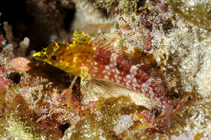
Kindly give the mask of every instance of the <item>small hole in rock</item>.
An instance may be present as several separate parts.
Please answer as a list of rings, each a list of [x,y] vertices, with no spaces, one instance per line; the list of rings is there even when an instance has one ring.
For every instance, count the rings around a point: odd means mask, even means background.
[[[7,78],[11,80],[15,83],[18,84],[20,82],[21,76],[18,72],[13,72],[9,74],[8,73]]]
[[[70,125],[69,123],[64,123],[66,124],[63,124],[58,128],[63,131],[61,132],[64,134],[66,130],[67,129],[71,126]]]

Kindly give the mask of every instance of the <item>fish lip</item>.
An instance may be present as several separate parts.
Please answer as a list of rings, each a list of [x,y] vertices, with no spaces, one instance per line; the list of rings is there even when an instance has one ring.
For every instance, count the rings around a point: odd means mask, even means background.
[[[34,54],[33,53],[33,58],[38,61],[45,62],[49,64],[52,64],[52,62],[48,60],[48,58],[47,54],[46,54],[41,51],[42,52],[38,52]]]
[[[34,54],[33,53],[33,58],[36,60],[40,60],[47,59],[47,55],[42,52],[38,52]]]

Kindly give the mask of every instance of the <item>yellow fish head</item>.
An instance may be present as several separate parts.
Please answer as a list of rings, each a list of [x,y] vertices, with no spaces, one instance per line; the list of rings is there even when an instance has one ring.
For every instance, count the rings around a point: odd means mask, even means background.
[[[33,55],[34,59],[40,61],[45,62],[51,65],[53,65],[59,61],[60,59],[60,55],[62,48],[66,47],[65,46],[64,44],[58,43],[55,43],[57,42],[51,44],[46,48],[45,48],[41,51],[34,54]]]
[[[45,62],[66,72],[71,73],[75,75],[83,78],[87,77],[90,64],[89,62],[93,61],[93,53],[95,49],[95,47],[91,45],[91,37],[90,37],[82,32],[82,34],[79,34],[75,31],[73,35],[73,42],[70,44],[64,44],[55,42],[51,44],[46,48],[45,48],[41,51],[36,53],[33,55],[34,59],[40,61]]]

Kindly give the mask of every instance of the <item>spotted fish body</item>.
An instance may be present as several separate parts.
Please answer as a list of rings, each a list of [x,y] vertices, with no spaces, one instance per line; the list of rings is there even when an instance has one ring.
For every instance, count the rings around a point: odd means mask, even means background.
[[[83,34],[78,34],[75,30],[73,37],[73,44],[68,44],[54,43],[50,45],[46,48],[40,52],[34,54],[33,56],[36,60],[40,60],[63,70],[67,72],[75,75],[81,77],[82,85],[92,79],[102,80],[117,84],[124,87],[131,89],[144,94],[148,97],[158,102],[163,108],[165,110],[168,126],[170,125],[170,113],[171,107],[167,102],[165,96],[150,76],[141,69],[134,65],[129,61],[118,55],[109,49],[104,47],[101,47],[103,43],[94,43],[88,35],[87,36]]]
[[[91,64],[90,69],[89,67],[89,72],[92,78],[96,79],[103,80],[117,84],[122,86],[145,94],[146,96],[155,100],[161,105],[166,104],[165,97],[165,96],[150,76],[142,70],[140,69],[129,61],[125,60],[124,58],[120,57],[114,53],[112,53],[108,50],[101,48],[97,48],[94,56],[94,60]]]

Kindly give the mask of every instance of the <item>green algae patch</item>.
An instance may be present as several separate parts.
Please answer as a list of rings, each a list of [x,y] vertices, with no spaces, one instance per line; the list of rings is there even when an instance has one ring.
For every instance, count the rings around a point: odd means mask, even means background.
[[[7,122],[6,118],[0,117],[0,137],[5,137],[3,136],[8,135],[6,130],[5,127],[7,123]]]
[[[71,137],[71,140],[88,140],[92,139],[95,140],[99,140],[105,137],[106,137],[106,135],[105,131],[103,127],[100,123],[100,120],[95,119],[92,115],[88,117],[87,117],[84,119],[79,121],[76,126]],[[108,138],[108,135],[107,136]]]
[[[33,124],[34,112],[30,110],[28,103],[25,100],[22,95],[18,94],[17,94],[10,104],[7,112],[5,117],[0,120],[1,122],[1,124],[0,129],[3,125],[5,129],[1,129],[0,134],[3,137],[7,138],[7,137],[11,138],[26,139],[31,140],[35,139],[39,139],[38,131],[36,130]]]
[[[33,115],[33,113],[29,108],[29,106],[25,99],[24,99],[22,95],[19,94],[18,93],[10,104],[10,109],[9,113],[12,114],[14,113],[15,116],[18,117],[24,121],[29,119],[32,117],[29,115]]]
[[[199,1],[195,0],[191,1],[174,0],[170,0],[170,4],[174,10],[176,12],[185,19],[190,22],[197,26],[201,27],[202,28],[210,30],[211,28],[211,4],[209,0],[205,1]]]
[[[16,120],[23,123],[25,127],[27,127],[31,128],[32,131],[34,131],[33,125],[35,123],[33,122],[36,117],[35,113],[30,109],[28,104],[22,95],[19,94],[18,93],[10,104],[10,108],[9,108],[7,113],[7,117],[12,117],[15,122]]]
[[[2,106],[7,90],[7,89],[3,87],[0,87],[0,108],[1,110]]]
[[[180,98],[180,102],[177,107],[178,108],[175,108],[171,117],[172,122],[170,123],[172,124],[171,129],[167,130],[165,133],[165,135],[169,137],[169,139],[173,136],[180,136],[181,139],[184,133],[189,138],[194,137],[194,139],[199,139],[205,136],[203,135],[206,134],[206,130],[205,128],[209,127],[210,121],[211,120],[210,116],[211,110],[210,112],[211,107],[210,98],[208,99],[209,98],[206,99],[201,97],[196,93],[189,93]]]
[[[148,110],[148,109],[142,106],[138,106],[128,97],[124,96],[121,96],[117,97],[113,97],[106,99],[107,100],[102,99],[95,104],[96,108],[98,111],[90,109],[86,111],[84,119],[81,119],[76,125],[74,129],[72,134],[71,139],[77,140],[78,139],[82,140],[95,139],[97,140],[102,138],[111,139],[117,138],[117,136],[114,128],[118,123],[121,118],[128,117],[128,122],[132,122],[131,116],[135,113],[139,113],[143,111],[144,110]],[[120,126],[118,127],[124,127],[124,125]],[[101,113],[95,113],[99,111]]]
[[[23,139],[32,140],[36,140],[41,139],[38,136],[38,134],[33,132],[30,126],[25,126],[25,123],[22,122],[17,119],[15,119],[11,117],[12,118],[7,119],[7,123],[8,123],[5,128],[6,130],[6,132],[4,136],[5,138],[5,136],[12,139]]]
[[[104,8],[108,11],[107,12],[113,11],[116,7],[116,9],[120,9],[119,11],[120,13],[123,12],[131,14],[134,12],[137,6],[137,2],[139,1],[135,0],[96,0],[96,1],[95,5],[102,8]]]
[[[54,128],[50,127],[46,129],[45,129],[40,132],[40,137],[41,135],[42,139],[47,140],[57,140],[61,139],[63,135],[61,131],[61,130]]]
[[[103,115],[104,116],[105,116],[104,122],[107,123],[112,123],[112,121],[118,120],[120,116],[125,115],[136,113],[139,113],[143,111],[144,110],[148,110],[148,109],[142,106],[138,106],[128,97],[124,96],[120,96],[117,98],[111,97],[104,101],[103,105],[102,105],[101,109],[100,109]]]

